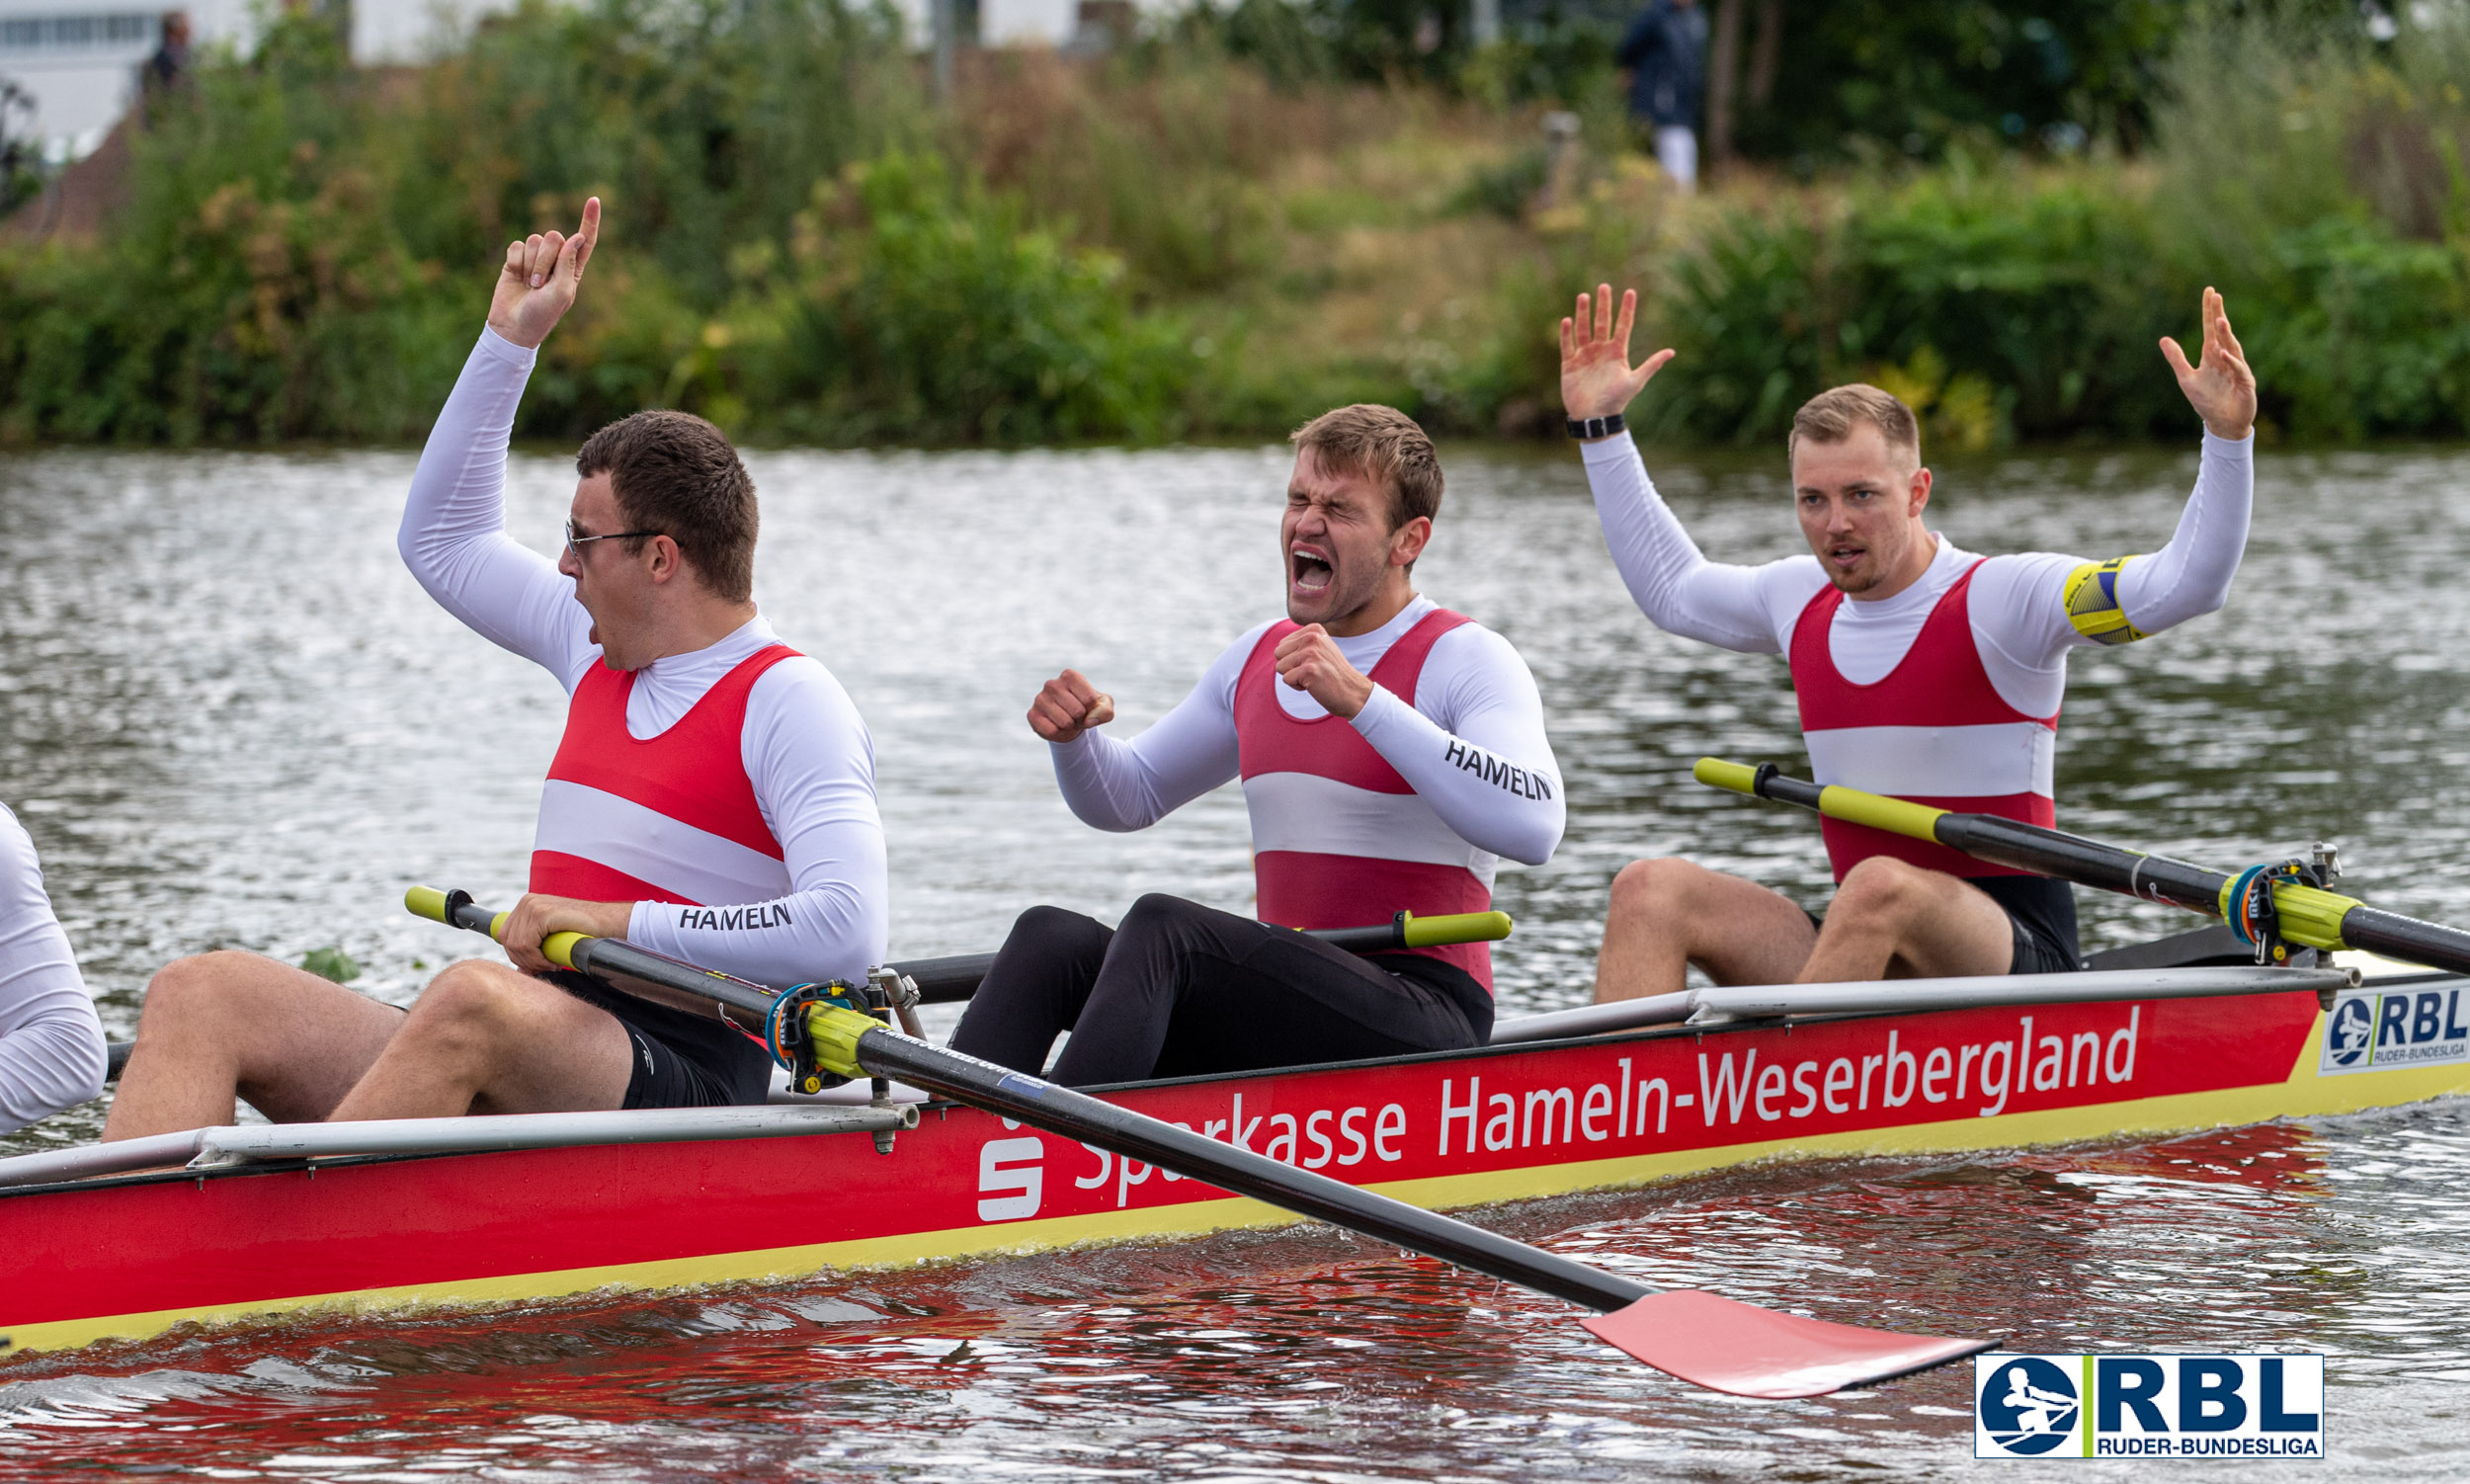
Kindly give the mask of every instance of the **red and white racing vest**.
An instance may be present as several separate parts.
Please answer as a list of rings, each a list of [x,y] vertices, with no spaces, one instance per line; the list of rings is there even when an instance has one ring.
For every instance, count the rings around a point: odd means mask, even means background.
[[[791,893],[782,848],[763,817],[743,761],[742,735],[749,695],[758,677],[798,651],[773,644],[734,666],[675,724],[653,738],[637,739],[627,731],[626,712],[636,674],[592,664],[572,695],[565,731],[544,785],[530,874],[531,891],[594,901],[649,900],[702,906],[768,902]]]
[[[1373,926],[1390,921],[1400,909],[1425,916],[1489,911],[1492,857],[1459,837],[1346,719],[1331,714],[1303,721],[1284,712],[1276,695],[1276,647],[1299,625],[1281,620],[1265,632],[1238,677],[1232,707],[1255,853],[1258,919],[1302,930]],[[1411,705],[1428,653],[1440,636],[1470,619],[1436,609],[1389,647],[1368,678]],[[1411,949],[1464,969],[1490,992],[1493,978],[1488,944]]]
[[[1820,783],[1845,785],[1956,811],[1990,814],[2048,827],[2054,823],[2053,777],[2057,716],[2035,717],[2018,712],[1998,694],[1980,658],[1967,608],[1978,560],[1937,601],[1903,659],[1875,685],[1857,685],[1845,678],[1833,662],[1829,640],[1832,623],[1845,595],[1831,584],[1811,599],[1795,624],[1788,660],[1813,774]],[[1943,846],[1827,818],[1822,829],[1837,880],[1864,858],[1883,855],[1958,876],[2028,874],[1968,857]]]

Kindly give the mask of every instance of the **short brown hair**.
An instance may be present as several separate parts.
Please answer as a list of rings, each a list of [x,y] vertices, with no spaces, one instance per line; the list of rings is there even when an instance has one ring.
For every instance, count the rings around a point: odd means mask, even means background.
[[[1889,447],[1911,449],[1918,463],[1920,449],[1920,428],[1914,411],[1896,395],[1868,383],[1852,383],[1831,388],[1810,399],[1796,412],[1787,444],[1788,455],[1803,438],[1822,444],[1839,444],[1851,437],[1855,427],[1866,424],[1879,430]]]
[[[1332,472],[1361,474],[1386,484],[1391,494],[1392,531],[1417,518],[1435,519],[1442,502],[1443,478],[1432,441],[1415,421],[1393,408],[1375,404],[1356,404],[1326,412],[1293,432],[1289,440],[1296,448],[1313,450],[1321,465]]]
[[[743,603],[751,597],[753,555],[759,525],[755,486],[727,438],[714,425],[690,413],[648,409],[603,427],[584,442],[575,458],[579,475],[587,478],[606,472],[624,525],[669,535],[704,586],[724,600]],[[640,550],[642,539],[635,539],[629,549]]]

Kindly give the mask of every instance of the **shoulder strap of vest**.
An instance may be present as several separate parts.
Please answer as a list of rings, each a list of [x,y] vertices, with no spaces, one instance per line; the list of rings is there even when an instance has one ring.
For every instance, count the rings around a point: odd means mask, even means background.
[[[1473,620],[1462,615],[1439,607],[1422,618],[1384,653],[1367,678],[1412,704],[1422,672],[1434,645],[1442,635]]]
[[[1822,586],[1808,601],[1795,622],[1791,647],[1793,652],[1799,651],[1804,642],[1813,638],[1823,646],[1829,625],[1846,596],[1833,582],[1822,580]]]

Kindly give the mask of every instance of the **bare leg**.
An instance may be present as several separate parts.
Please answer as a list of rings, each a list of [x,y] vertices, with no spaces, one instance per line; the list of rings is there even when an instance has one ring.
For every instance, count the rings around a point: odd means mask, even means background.
[[[550,1112],[616,1110],[622,1106],[631,1070],[633,1047],[618,1019],[546,982],[500,964],[470,959],[451,966],[432,982],[374,1063],[328,1115],[338,1120]]]
[[[175,960],[156,974],[148,987],[135,1042],[106,1122],[106,1142],[232,1122],[238,1098],[280,1123],[323,1118],[376,1058],[405,1018],[402,1012],[277,960],[226,950]]]
[[[1802,983],[1856,982],[1898,977],[2004,974],[2013,966],[2014,929],[2007,913],[1986,894],[1957,877],[1885,857],[1872,857],[1857,864],[1846,876],[1828,910],[1817,944],[1799,976]]]
[[[1675,859],[1638,861],[1623,868],[1613,881],[1599,965],[1595,999],[1604,1002],[1683,990],[1687,966],[1695,963],[1721,984],[1771,984],[1791,981],[1800,971],[1818,936],[1805,913],[1786,898],[1758,884]]]

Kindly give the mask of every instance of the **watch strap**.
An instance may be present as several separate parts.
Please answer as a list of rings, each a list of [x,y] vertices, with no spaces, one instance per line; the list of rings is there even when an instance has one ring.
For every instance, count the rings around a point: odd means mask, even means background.
[[[1625,426],[1623,417],[1619,412],[1606,416],[1582,419],[1572,418],[1567,420],[1568,435],[1575,439],[1589,440],[1605,438],[1623,431]]]

